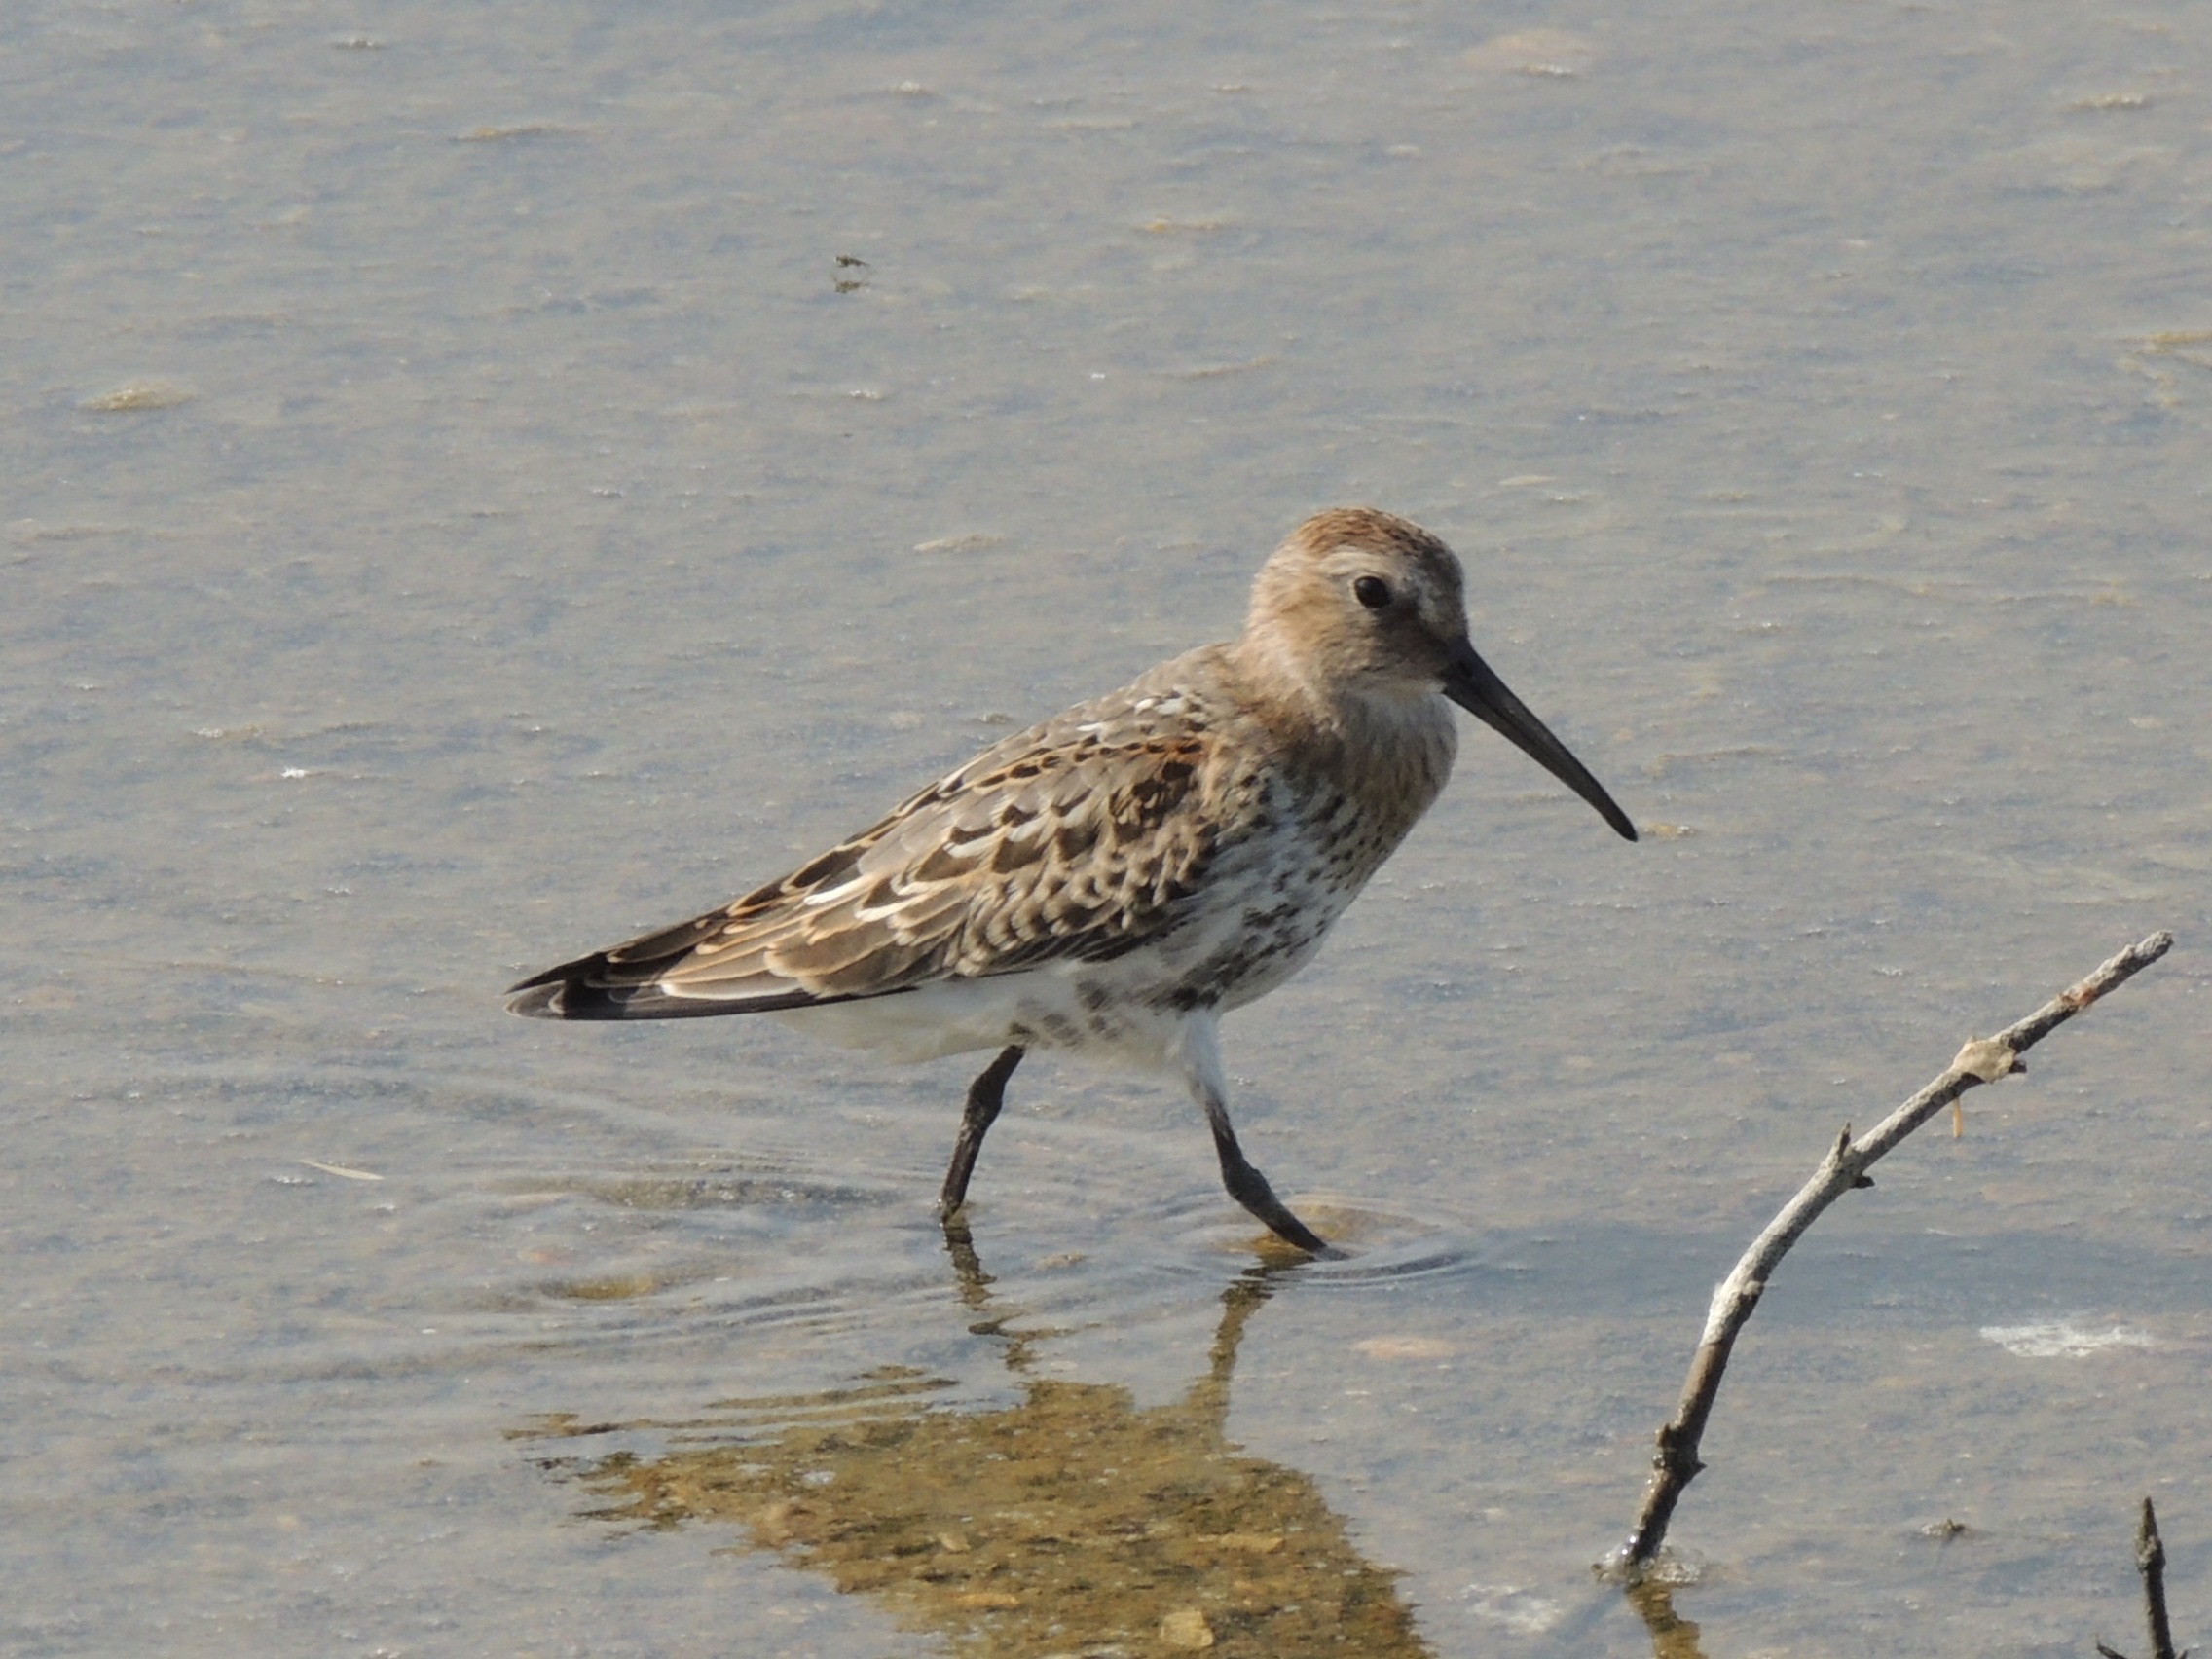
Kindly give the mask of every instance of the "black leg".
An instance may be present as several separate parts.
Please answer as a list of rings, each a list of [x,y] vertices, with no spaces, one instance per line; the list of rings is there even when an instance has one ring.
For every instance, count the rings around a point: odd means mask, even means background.
[[[1181,1035],[1181,1061],[1187,1084],[1205,1116],[1215,1141],[1225,1188],[1237,1202],[1287,1242],[1317,1257],[1336,1259],[1343,1255],[1299,1220],[1276,1197],[1263,1175],[1244,1157],[1230,1121],[1226,1100],[1227,1083],[1218,1054],[1213,1017],[1207,1014],[1194,1016]]]
[[[1017,1045],[1006,1048],[971,1085],[953,1156],[941,1190],[939,1210],[940,1218],[949,1222],[960,1212],[983,1138],[1001,1111],[1006,1085],[1026,1051]]]
[[[1308,1228],[1277,1198],[1264,1175],[1245,1159],[1225,1113],[1210,1115],[1226,1191],[1239,1203],[1284,1240],[1318,1257],[1335,1258],[1341,1254]]]

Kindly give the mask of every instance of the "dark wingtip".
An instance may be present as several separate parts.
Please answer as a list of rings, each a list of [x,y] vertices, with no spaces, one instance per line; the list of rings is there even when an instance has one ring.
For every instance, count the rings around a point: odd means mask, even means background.
[[[507,1012],[525,1017],[571,1020],[626,1018],[625,998],[609,994],[609,989],[594,982],[595,971],[607,968],[605,953],[551,968],[510,986],[505,993]]]
[[[607,952],[552,968],[519,982],[504,992],[506,1011],[520,1016],[572,1021],[656,1019],[708,1017],[792,1010],[854,1000],[851,996],[815,994],[801,989],[724,1000],[675,995],[648,978],[639,982],[606,982],[606,976],[624,972],[609,963]]]
[[[505,994],[507,1012],[521,1016],[542,1018],[568,1018],[563,997],[569,987],[566,981],[533,978],[510,987]]]

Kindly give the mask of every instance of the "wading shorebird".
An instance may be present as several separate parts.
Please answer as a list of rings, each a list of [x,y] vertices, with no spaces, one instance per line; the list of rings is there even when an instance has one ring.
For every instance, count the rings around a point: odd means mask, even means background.
[[[535,1017],[603,1020],[772,1013],[830,1040],[909,1060],[997,1049],[970,1089],[939,1209],[952,1223],[1011,1076],[1031,1048],[1054,1049],[1180,1075],[1209,1123],[1228,1194],[1286,1241],[1315,1255],[1334,1252],[1283,1204],[1240,1150],[1229,1114],[1216,1022],[1288,979],[1444,788],[1457,744],[1448,699],[1504,735],[1588,802],[1626,840],[1637,831],[1604,788],[1478,656],[1467,636],[1460,563],[1441,540],[1411,522],[1375,509],[1323,511],[1298,527],[1259,571],[1241,637],[1189,651],[1133,682],[994,745],[847,841],[723,907],[535,975],[510,989],[509,1010]]]

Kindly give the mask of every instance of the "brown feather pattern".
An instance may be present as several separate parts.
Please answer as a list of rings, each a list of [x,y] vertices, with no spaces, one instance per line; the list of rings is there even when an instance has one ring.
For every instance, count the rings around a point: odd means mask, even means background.
[[[1308,520],[1260,571],[1243,635],[1162,664],[1127,686],[1008,738],[794,871],[716,910],[546,971],[513,987],[514,1012],[575,1018],[662,1017],[802,1009],[1053,968],[1066,970],[1056,991],[992,1004],[1003,1011],[960,1031],[961,1042],[1112,1041],[1129,1029],[1102,1011],[1111,1003],[1131,1018],[1237,1007],[1293,972],[1444,787],[1456,740],[1443,693],[1482,666],[1466,642],[1461,571],[1450,549],[1414,524],[1369,509],[1336,509]],[[1565,751],[1522,710],[1511,735],[1556,770]],[[1104,971],[1151,946],[1141,972]]]
[[[999,1053],[971,1088],[939,1206],[948,1220],[959,1213],[982,1137],[1000,1111],[1006,1080],[1030,1048],[1050,1047],[1179,1071],[1209,1124],[1227,1191],[1280,1236],[1307,1251],[1328,1251],[1244,1157],[1228,1116],[1228,1083],[1216,1043],[1217,1020],[1293,975],[1444,787],[1456,750],[1455,702],[1519,746],[1633,840],[1634,827],[1599,784],[1478,656],[1466,635],[1461,568],[1446,545],[1410,522],[1369,509],[1336,509],[1301,525],[1261,570],[1242,635],[1164,663],[1130,685],[1009,738],[796,870],[712,912],[544,972],[513,988],[508,1007],[520,1014],[590,1020],[783,1012],[827,1037],[910,1060],[986,1048]]]
[[[554,989],[564,1000],[544,1010],[587,1018],[599,996],[610,1000],[605,1017],[666,1012],[730,1013],[879,996],[940,978],[993,977],[1061,960],[1103,961],[1134,948],[1171,926],[1246,813],[1257,780],[1223,750],[1204,699],[1189,688],[1196,665],[1179,658],[1120,692],[1010,737],[795,871],[714,911],[536,976],[515,990]]]

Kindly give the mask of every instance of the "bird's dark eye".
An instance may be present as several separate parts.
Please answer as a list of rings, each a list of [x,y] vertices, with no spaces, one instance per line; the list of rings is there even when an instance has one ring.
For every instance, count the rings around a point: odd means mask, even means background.
[[[1357,578],[1353,585],[1354,595],[1362,606],[1370,609],[1382,609],[1391,603],[1391,589],[1382,578],[1369,575]]]

